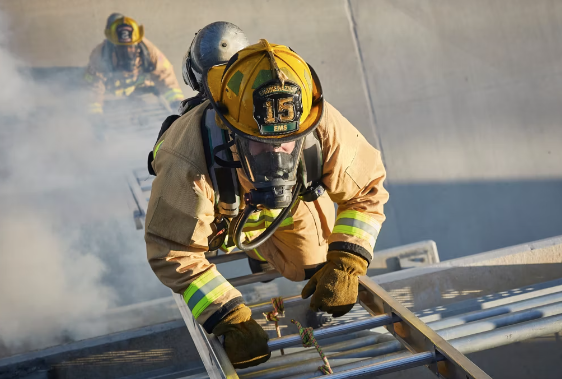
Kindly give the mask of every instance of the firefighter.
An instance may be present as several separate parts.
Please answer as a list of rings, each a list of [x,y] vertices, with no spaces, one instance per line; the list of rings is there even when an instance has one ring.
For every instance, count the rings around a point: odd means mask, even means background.
[[[83,79],[89,84],[92,92],[92,97],[89,107],[89,114],[103,114],[103,105],[105,94],[109,93],[118,96],[130,96],[136,90],[141,88],[148,89],[155,88],[158,95],[162,96],[169,103],[172,110],[177,110],[183,97],[181,90],[171,64],[161,51],[144,37],[144,28],[134,20],[119,13],[113,13],[107,20],[105,32],[106,39],[93,50]]]
[[[217,64],[225,63],[237,52],[250,44],[244,32],[237,26],[229,22],[220,21],[211,23],[200,30],[196,33],[188,50],[184,56],[182,63],[182,74],[184,82],[193,89],[197,93],[195,97],[184,100],[180,108],[180,114],[186,113],[205,99],[205,94],[202,87],[202,78],[209,68]]]
[[[156,174],[149,203],[145,229],[148,262],[161,282],[183,297],[195,318],[207,332],[224,336],[225,351],[236,369],[253,366],[266,361],[271,355],[267,344],[268,336],[252,318],[250,308],[245,305],[241,295],[204,256],[214,243],[224,212],[235,208],[221,206],[216,178],[208,168],[202,124],[220,128],[234,139],[224,145],[230,149],[234,162],[222,162],[227,167],[233,167],[244,195],[240,197],[240,212],[230,225],[229,232],[238,247],[254,259],[270,264],[285,277],[294,281],[309,280],[301,292],[304,299],[312,296],[310,306],[313,311],[324,311],[337,317],[349,312],[358,298],[358,275],[365,275],[373,254],[376,239],[385,218],[383,207],[389,196],[383,185],[386,175],[379,152],[335,108],[325,101],[319,79],[312,68],[290,48],[262,40],[237,52],[227,63],[214,66],[202,75],[198,83],[205,92],[205,100],[181,116],[171,116],[164,122],[163,131],[155,146],[151,170]],[[301,162],[311,160],[307,156],[315,142],[321,148],[317,155],[322,168],[319,183],[309,184]],[[334,203],[338,205],[336,218]]]

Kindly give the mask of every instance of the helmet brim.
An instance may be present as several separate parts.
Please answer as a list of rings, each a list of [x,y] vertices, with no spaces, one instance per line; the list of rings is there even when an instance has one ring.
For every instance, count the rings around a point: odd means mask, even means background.
[[[218,116],[225,126],[234,133],[245,138],[265,143],[283,143],[293,141],[304,137],[311,132],[316,129],[322,118],[324,110],[324,101],[321,84],[313,68],[309,65],[312,76],[313,88],[313,97],[312,106],[309,114],[305,120],[299,124],[299,130],[290,134],[280,135],[266,135],[256,134],[257,125],[253,128],[239,122],[229,114],[225,106],[221,104],[221,84],[223,75],[226,68],[226,64],[222,64],[211,67],[208,71],[206,75],[203,75],[203,87],[206,94]]]

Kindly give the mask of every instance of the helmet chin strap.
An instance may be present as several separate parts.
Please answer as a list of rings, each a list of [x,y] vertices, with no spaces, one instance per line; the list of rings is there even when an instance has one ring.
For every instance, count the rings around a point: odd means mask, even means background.
[[[253,196],[248,196],[249,203],[247,202],[244,212],[238,219],[234,227],[234,241],[236,245],[240,250],[245,251],[251,250],[256,248],[262,244],[273,235],[281,223],[288,215],[288,214],[298,199],[302,186],[300,179],[294,187],[292,199],[289,206],[285,207],[266,230],[249,243],[242,243],[242,231],[250,215],[256,211],[259,204],[252,201]]]

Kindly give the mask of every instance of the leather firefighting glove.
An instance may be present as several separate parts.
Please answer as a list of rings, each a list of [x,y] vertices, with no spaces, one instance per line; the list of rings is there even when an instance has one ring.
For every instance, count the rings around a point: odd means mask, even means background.
[[[313,311],[324,311],[336,317],[342,316],[351,310],[357,300],[359,283],[358,278],[361,275],[365,275],[367,271],[368,262],[363,258],[350,253],[338,251],[330,251],[327,255],[327,263],[317,272],[312,277],[303,289],[301,295],[304,300],[312,295],[310,307]]]
[[[246,305],[240,305],[223,318],[213,329],[213,333],[217,336],[224,335],[224,348],[234,368],[245,368],[258,365],[267,361],[271,355],[267,342],[269,338],[267,334],[257,322],[251,318],[251,311]]]

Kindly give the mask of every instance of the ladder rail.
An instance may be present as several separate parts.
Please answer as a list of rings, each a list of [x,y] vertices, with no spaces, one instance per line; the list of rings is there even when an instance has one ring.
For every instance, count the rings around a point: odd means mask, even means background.
[[[492,379],[488,375],[469,359],[423,322],[411,311],[394,298],[370,278],[363,276],[359,278],[361,289],[359,295],[360,304],[374,316],[387,315],[395,315],[399,317],[400,321],[385,326],[387,330],[397,338],[411,353],[416,354],[429,352],[433,354],[433,362],[427,366],[436,376],[451,379]],[[396,364],[395,368],[400,366]]]

